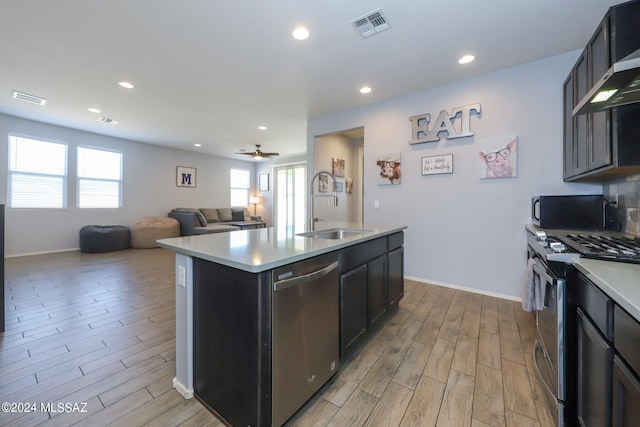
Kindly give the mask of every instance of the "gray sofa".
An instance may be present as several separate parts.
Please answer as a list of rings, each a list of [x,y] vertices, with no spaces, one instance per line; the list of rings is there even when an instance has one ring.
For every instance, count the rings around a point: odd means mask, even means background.
[[[264,227],[261,217],[255,217],[250,215],[248,209],[243,207],[235,207],[233,208],[176,208],[169,212],[168,216],[177,220],[180,222],[180,232],[182,236],[216,233],[231,231],[242,229]]]

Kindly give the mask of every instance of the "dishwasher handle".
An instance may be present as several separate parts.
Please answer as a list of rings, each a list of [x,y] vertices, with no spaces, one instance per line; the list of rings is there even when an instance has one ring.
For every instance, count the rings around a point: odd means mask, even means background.
[[[338,268],[338,261],[336,261],[319,270],[300,276],[293,277],[278,281],[273,283],[273,290],[277,292],[277,291],[285,289],[294,286],[310,282],[314,280],[327,275],[334,270]]]

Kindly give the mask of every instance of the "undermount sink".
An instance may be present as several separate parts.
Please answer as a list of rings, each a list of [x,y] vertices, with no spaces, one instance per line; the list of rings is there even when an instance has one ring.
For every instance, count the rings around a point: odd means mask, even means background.
[[[371,230],[363,229],[358,229],[336,228],[328,229],[318,230],[302,233],[296,235],[307,237],[326,239],[341,239],[363,234]]]

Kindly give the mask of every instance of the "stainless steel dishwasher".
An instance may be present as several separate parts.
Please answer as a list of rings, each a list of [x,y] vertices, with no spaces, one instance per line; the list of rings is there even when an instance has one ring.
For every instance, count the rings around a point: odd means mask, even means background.
[[[321,387],[336,373],[339,367],[339,285],[337,253],[330,253],[274,269],[273,274],[272,347],[272,426],[281,426]]]

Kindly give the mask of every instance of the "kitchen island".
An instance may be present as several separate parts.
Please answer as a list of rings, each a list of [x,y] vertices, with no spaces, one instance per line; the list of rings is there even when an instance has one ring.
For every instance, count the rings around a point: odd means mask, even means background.
[[[173,386],[186,398],[196,397],[228,424],[258,426],[281,425],[309,398],[298,392],[305,384],[287,384],[296,369],[312,369],[297,359],[313,359],[321,348],[328,347],[336,354],[324,367],[325,373],[309,372],[302,382],[316,390],[339,369],[339,359],[348,352],[381,320],[398,305],[403,293],[403,226],[386,226],[328,222],[322,225],[328,232],[319,236],[300,235],[284,229],[269,228],[158,240],[158,245],[176,252],[176,375]],[[299,300],[277,298],[277,286],[287,287],[299,272],[325,287],[321,302],[305,301],[298,291],[288,292]],[[301,305],[299,314],[289,316],[293,321],[285,322],[282,314]],[[288,338],[311,333],[315,334],[292,344]],[[319,271],[309,269],[318,264]]]

